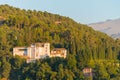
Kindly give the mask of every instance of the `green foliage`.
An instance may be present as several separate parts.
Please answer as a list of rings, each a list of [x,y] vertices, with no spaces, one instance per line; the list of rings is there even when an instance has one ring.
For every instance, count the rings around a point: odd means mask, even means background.
[[[76,63],[77,63],[74,55],[69,54],[67,60],[67,64],[68,68],[73,69],[75,66],[76,68]]]
[[[11,66],[10,63],[6,62],[3,62],[1,69],[2,72],[0,72],[1,73],[0,76],[4,78],[8,78],[10,75]]]
[[[116,67],[114,70],[115,65],[111,65],[115,63],[111,60],[115,61],[120,60],[120,41],[119,39],[115,40],[105,34],[101,33],[102,32],[95,31],[91,28],[85,25],[78,23],[67,17],[59,16],[61,15],[52,14],[47,12],[43,12],[34,10],[23,10],[6,5],[0,5],[0,17],[2,17],[3,18],[2,23],[0,19],[0,79],[3,78],[7,78],[11,80],[78,80],[82,79],[81,80],[85,79],[82,72],[82,69],[86,67],[90,67],[94,69],[96,74],[94,78],[94,79],[99,80],[106,80],[111,78],[114,79],[119,79],[120,73],[120,67]],[[28,46],[32,43],[36,43],[34,42],[49,42],[51,45],[51,50],[55,47],[59,48],[63,47],[67,49],[68,54],[66,59],[60,58],[48,58],[44,60],[39,60],[35,62],[37,63],[31,63],[27,64],[24,59],[22,59],[19,57],[13,57],[12,55],[12,51],[13,47],[18,46]],[[108,64],[110,59],[110,63],[112,64]],[[98,62],[101,61],[100,65]],[[58,21],[61,23],[56,23]]]

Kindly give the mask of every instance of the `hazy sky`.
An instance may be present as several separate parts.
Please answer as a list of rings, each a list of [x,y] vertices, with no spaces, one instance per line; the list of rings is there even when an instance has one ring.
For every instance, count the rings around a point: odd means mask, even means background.
[[[33,9],[37,10],[50,12],[56,14],[58,14],[69,17],[73,19],[78,22],[86,24],[96,22],[103,21],[109,19],[115,19],[120,18],[120,0],[0,0],[0,4],[8,4],[13,6],[16,7],[27,9],[32,9],[33,11]]]

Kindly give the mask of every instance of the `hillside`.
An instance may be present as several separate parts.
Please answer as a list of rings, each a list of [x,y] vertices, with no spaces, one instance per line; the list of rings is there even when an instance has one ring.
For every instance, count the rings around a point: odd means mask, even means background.
[[[8,5],[0,5],[0,16],[5,20],[1,23],[0,28],[0,79],[4,78],[12,80],[42,80],[40,79],[47,80],[74,80],[87,79],[83,76],[82,69],[86,67],[90,67],[94,69],[96,74],[94,78],[95,80],[99,78],[100,79],[106,79],[115,78],[117,77],[119,73],[118,69],[120,67],[116,67],[113,71],[112,69],[116,66],[110,64],[118,63],[120,58],[120,53],[119,55],[120,49],[120,42],[119,40],[115,40],[105,34],[98,31],[96,31],[86,25],[80,24],[67,17],[62,16],[55,14],[33,10],[20,10],[22,9],[12,7]],[[66,48],[68,53],[67,52],[67,57],[66,59],[60,58],[49,58],[41,60],[36,61],[36,63],[31,63],[27,64],[23,58],[22,60],[19,56],[13,57],[12,52],[13,48],[17,46],[28,46],[32,43],[36,43],[37,42],[49,42],[51,45],[51,49],[55,47],[58,48]],[[106,68],[109,66],[111,68]]]
[[[113,20],[108,20],[104,22],[94,23],[88,25],[90,26],[94,29],[105,33],[113,37],[114,38],[120,38],[120,34],[119,36],[120,30],[120,19],[117,19]]]

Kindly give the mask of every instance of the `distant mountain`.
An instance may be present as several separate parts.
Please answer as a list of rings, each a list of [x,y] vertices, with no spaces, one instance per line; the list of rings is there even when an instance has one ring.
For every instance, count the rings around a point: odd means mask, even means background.
[[[109,20],[102,22],[94,23],[87,25],[89,26],[96,30],[103,32],[113,37],[114,38],[120,38],[120,18],[118,19],[113,20]]]

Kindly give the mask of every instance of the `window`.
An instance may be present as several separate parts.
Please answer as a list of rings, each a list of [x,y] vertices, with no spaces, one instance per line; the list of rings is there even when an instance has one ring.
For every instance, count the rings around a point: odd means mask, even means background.
[[[24,56],[27,56],[27,49],[24,49]]]

